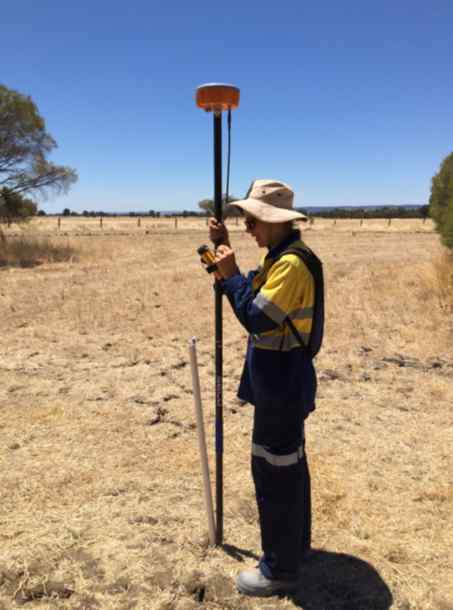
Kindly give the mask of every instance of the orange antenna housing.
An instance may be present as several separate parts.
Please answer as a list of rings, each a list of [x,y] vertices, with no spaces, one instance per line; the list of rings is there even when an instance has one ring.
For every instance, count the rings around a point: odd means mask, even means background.
[[[196,103],[198,107],[203,109],[207,112],[213,112],[217,113],[231,109],[236,109],[239,105],[240,90],[236,87],[232,85],[219,83],[210,83],[201,86],[196,89]]]

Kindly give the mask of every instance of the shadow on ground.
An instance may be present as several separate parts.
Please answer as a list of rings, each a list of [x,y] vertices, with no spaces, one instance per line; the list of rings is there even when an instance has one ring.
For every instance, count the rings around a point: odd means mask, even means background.
[[[373,566],[365,561],[350,555],[320,550],[316,550],[309,561],[305,563],[301,572],[300,587],[290,597],[294,604],[304,610],[389,610],[393,602],[393,597],[388,586]],[[231,545],[224,545],[223,548],[226,553],[242,563],[245,558],[259,559],[254,553]]]
[[[224,552],[236,560],[240,562],[245,562],[244,557],[251,559],[256,559],[254,560],[259,561],[259,556],[248,550],[240,548],[234,545],[228,544],[222,544],[222,548]]]
[[[291,598],[296,605],[306,610],[388,610],[394,601],[389,588],[374,567],[365,561],[350,555],[325,551],[316,551],[312,559],[305,564],[302,571],[301,586]]]

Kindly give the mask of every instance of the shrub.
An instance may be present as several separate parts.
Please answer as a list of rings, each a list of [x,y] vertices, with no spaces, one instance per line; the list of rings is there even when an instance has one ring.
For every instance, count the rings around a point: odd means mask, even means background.
[[[63,262],[75,259],[75,249],[68,243],[57,243],[53,242],[48,239],[41,239],[25,237],[17,238],[7,238],[0,232],[0,266],[31,267],[47,262]]]
[[[453,250],[453,153],[450,153],[443,161],[438,172],[432,179],[431,193],[429,203],[429,212],[435,223],[436,229],[439,233],[442,241],[444,245]]]

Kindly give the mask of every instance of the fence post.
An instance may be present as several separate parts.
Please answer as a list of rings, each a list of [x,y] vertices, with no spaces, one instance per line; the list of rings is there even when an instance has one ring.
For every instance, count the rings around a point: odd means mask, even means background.
[[[178,219],[176,215],[175,217],[175,229],[179,228],[178,227]]]
[[[360,222],[360,226],[364,225],[363,224],[363,218],[361,218]]]
[[[387,225],[388,224],[389,227],[391,224],[391,218],[389,218],[388,221]]]
[[[138,217],[137,226],[140,227],[141,227],[141,217]]]
[[[61,227],[61,218],[62,217],[58,216],[58,220],[57,223],[58,227],[58,231],[60,231]]]
[[[102,215],[99,220],[100,220],[100,227],[103,228],[103,220]]]

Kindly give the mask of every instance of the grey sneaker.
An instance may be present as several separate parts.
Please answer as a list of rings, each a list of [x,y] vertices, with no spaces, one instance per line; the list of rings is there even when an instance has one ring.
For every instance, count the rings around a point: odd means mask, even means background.
[[[265,577],[259,568],[249,570],[241,571],[238,575],[236,582],[237,587],[240,592],[246,595],[261,597],[266,597],[279,594],[290,593],[297,589],[299,582],[297,579],[288,581],[284,580],[272,580]]]

